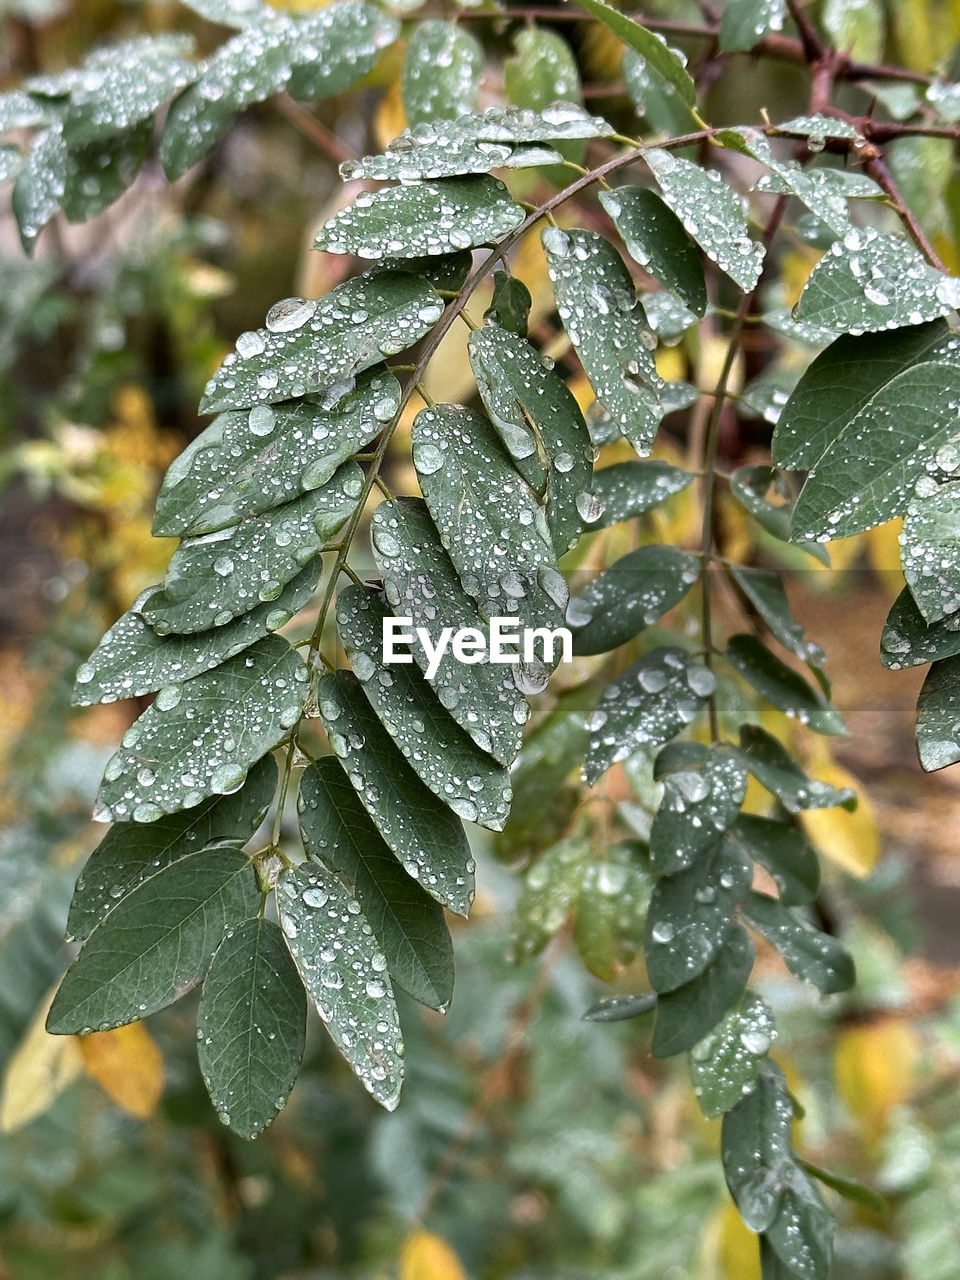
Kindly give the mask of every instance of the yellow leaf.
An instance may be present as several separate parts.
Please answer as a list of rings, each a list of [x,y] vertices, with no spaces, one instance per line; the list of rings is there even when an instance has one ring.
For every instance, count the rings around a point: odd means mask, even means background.
[[[466,1274],[456,1254],[442,1238],[427,1231],[416,1231],[406,1242],[401,1257],[400,1280],[467,1280]]]
[[[105,1032],[96,1032],[80,1038],[79,1045],[85,1070],[108,1094],[123,1109],[142,1119],[149,1117],[156,1109],[163,1092],[164,1072],[162,1055],[151,1035],[141,1023],[134,1023]]]
[[[846,1027],[840,1032],[836,1042],[834,1064],[837,1089],[867,1139],[879,1136],[892,1109],[907,1100],[911,1094],[918,1057],[918,1044],[915,1030],[906,1019],[889,1016],[874,1022]]]
[[[8,1063],[0,1092],[0,1132],[9,1133],[26,1125],[45,1112],[82,1070],[82,1059],[75,1036],[53,1036],[45,1030],[45,1020],[54,993],[52,989],[45,998]]]
[[[898,594],[903,585],[899,542],[899,538],[902,527],[902,519],[896,519],[868,531],[865,536],[867,547],[867,555],[871,565],[881,576],[883,584],[891,593],[891,598]]]
[[[734,1205],[730,1202],[718,1213],[718,1236],[719,1276],[724,1280],[761,1280],[758,1237],[746,1227]]]
[[[858,780],[848,771],[833,761],[828,746],[819,738],[810,747],[808,764],[810,773],[816,778],[836,787],[851,787],[858,793],[859,803],[854,813],[838,808],[802,811],[800,819],[807,836],[823,854],[850,874],[863,879],[873,870],[880,852],[880,834],[874,809]]]
[[[656,354],[656,365],[658,373],[667,381],[676,381],[684,378],[686,371],[686,358],[682,349],[678,346],[672,347],[661,347]]]
[[[401,83],[398,78],[383,96],[375,114],[373,124],[374,135],[379,149],[384,150],[390,142],[399,137],[407,123],[403,104]]]

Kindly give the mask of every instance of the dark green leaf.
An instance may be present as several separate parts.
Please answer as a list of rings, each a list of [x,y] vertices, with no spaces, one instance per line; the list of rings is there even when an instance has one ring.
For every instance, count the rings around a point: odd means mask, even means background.
[[[752,1090],[764,1058],[777,1036],[772,1012],[759,996],[747,990],[739,1004],[730,1010],[712,1032],[690,1050],[690,1075],[701,1110],[709,1119],[719,1116],[736,1105]]]
[[[99,819],[130,819],[139,823],[156,821],[162,814],[196,806],[208,795],[229,793],[241,785],[251,765],[268,752],[299,719],[306,690],[307,668],[286,640],[273,636],[264,638],[210,673],[199,675],[182,685],[167,685],[124,736],[121,747],[107,764],[96,811]]]
[[[730,665],[753,686],[762,697],[783,712],[809,726],[817,732],[828,735],[845,734],[847,730],[837,709],[828,702],[797,673],[780,660],[754,636],[743,634],[730,638],[725,654]]]
[[[480,627],[481,620],[474,601],[466,594],[423,504],[413,498],[381,503],[370,522],[374,554],[384,581],[385,596],[395,616],[411,617],[413,628],[425,628],[434,646],[438,644],[444,628]],[[480,747],[504,765],[514,761],[522,740],[522,727],[529,715],[528,704],[520,694],[509,665],[466,665],[456,660],[448,650],[429,681],[443,706]],[[411,644],[411,652],[420,668],[426,672],[431,664],[420,642]]]
[[[907,585],[926,622],[933,623],[957,614],[960,607],[960,482],[955,481],[944,485],[921,484],[907,508],[900,536],[901,561]]]
[[[518,469],[546,505],[547,520],[557,554],[561,555],[579,539],[585,518],[592,519],[596,505],[589,492],[592,470],[590,437],[576,401],[562,379],[523,338],[490,323],[470,335],[468,349],[480,396],[494,425]]]
[[[592,491],[603,507],[602,513],[595,523],[595,527],[606,527],[641,514],[662,504],[672,495],[681,491],[691,483],[693,476],[682,469],[663,462],[648,459],[611,464],[596,471],[593,476]]]
[[[769,872],[777,886],[781,902],[788,906],[803,905],[815,899],[820,885],[820,865],[816,854],[798,828],[775,820],[750,814],[742,814],[729,831],[728,839],[738,844],[744,853],[760,864]]]
[[[659,401],[660,379],[652,354],[657,341],[649,329],[631,278],[619,254],[603,237],[591,231],[546,227],[541,236],[559,315],[597,396],[624,435],[641,454],[649,453],[662,415]]]
[[[703,665],[690,659],[686,652],[676,647],[664,647],[648,652],[604,689],[598,704],[587,720],[590,736],[584,767],[585,777],[591,784],[610,767],[642,747],[647,749],[663,744],[695,720],[715,688],[714,675]]]
[[[904,588],[894,603],[886,620],[881,639],[881,663],[887,669],[898,670],[953,657],[960,652],[960,629],[955,630],[943,620],[929,626],[920,612],[909,588]]]
[[[926,324],[899,329],[891,332],[856,336],[842,335],[823,351],[806,370],[784,407],[773,436],[773,456],[779,466],[795,470],[809,470],[869,402],[897,375],[929,357],[950,335],[945,321],[939,319]]]
[[[443,303],[428,280],[404,270],[375,268],[334,288],[319,301],[284,300],[269,311],[265,328],[244,334],[238,339],[236,352],[228,355],[205,389],[200,412],[247,408],[266,403],[272,404],[330,388],[417,343],[443,315]]]
[[[620,1021],[636,1017],[652,1011],[656,1007],[658,1002],[656,994],[651,992],[638,995],[621,995],[606,997],[589,1007],[582,1017],[584,1021],[597,1022]]]
[[[232,794],[212,797],[195,807],[164,815],[152,824],[116,823],[90,855],[78,877],[67,923],[68,939],[83,942],[105,915],[141,883],[179,859],[217,843],[243,844],[254,832],[264,817],[276,790],[277,769],[272,756],[266,756],[253,766],[242,788]]]
[[[731,568],[732,575],[775,638],[787,649],[809,665],[823,685],[822,667],[825,660],[824,650],[818,645],[806,640],[802,627],[793,618],[781,576],[774,571],[736,565]]]
[[[508,816],[511,792],[510,776],[453,720],[415,665],[383,662],[383,620],[390,613],[381,596],[367,587],[349,586],[340,592],[337,602],[338,629],[356,675],[367,698],[404,757],[423,782],[460,817],[500,831]]]
[[[960,761],[960,658],[952,657],[934,663],[927,674],[919,696],[917,707],[916,736],[920,764],[926,772],[932,772]]]
[[[599,193],[601,202],[620,233],[631,256],[667,289],[674,293],[698,316],[705,314],[707,299],[703,268],[681,221],[669,206],[651,190],[634,186],[626,186]]]
[[[698,579],[700,563],[696,555],[669,546],[647,545],[625,555],[591,581],[583,591],[571,599],[567,611],[567,622],[574,630],[573,650],[577,654],[595,654],[613,649],[625,643],[655,622],[683,598]]]
[[[402,91],[405,116],[412,126],[437,119],[453,119],[472,112],[476,107],[483,64],[483,51],[478,41],[468,32],[451,22],[438,19],[432,19],[416,23],[409,41],[402,76]]]
[[[362,487],[363,475],[357,463],[346,463],[326,484],[256,519],[183,541],[170,561],[162,590],[149,597],[141,606],[141,614],[159,634],[201,632],[224,625],[264,603],[276,601],[286,585],[294,580],[351,515]]]
[[[763,465],[737,468],[731,476],[730,491],[742,507],[752,515],[766,532],[783,542],[790,541],[792,505],[788,502],[775,506],[766,496],[773,485],[775,489],[780,489],[778,473],[772,468]],[[829,564],[829,555],[825,548],[815,542],[798,542],[796,545],[825,564]]]
[[[251,860],[238,850],[220,847],[201,850],[172,863],[137,887],[115,907],[91,933],[78,958],[68,970],[55,997],[47,1021],[47,1030],[58,1034],[110,1029],[139,1019],[173,1003],[202,978],[226,931],[255,916],[261,900]]]
[[[761,893],[750,892],[743,906],[743,912],[749,923],[779,950],[789,968],[800,979],[815,984],[825,995],[851,989],[855,980],[853,961],[841,942],[829,935],[806,925],[777,900]]]
[[[650,851],[653,868],[659,875],[673,875],[689,867],[715,843],[736,819],[746,791],[746,770],[737,752],[726,747],[709,747],[696,743],[674,743],[663,748],[655,761],[654,778],[663,783],[663,795],[650,830]]]
[[[12,207],[24,250],[30,254],[41,231],[59,210],[66,186],[68,154],[60,126],[53,126],[37,136],[19,170],[12,194]]]
[[[403,1078],[403,1049],[398,1012],[385,958],[356,899],[325,867],[311,861],[283,872],[277,885],[277,898],[282,928],[288,947],[308,993],[338,1048],[370,1094],[390,1111],[397,1106]]]
[[[723,948],[710,965],[694,980],[657,997],[657,1014],[651,1050],[655,1056],[666,1057],[691,1049],[704,1038],[742,994],[753,966],[754,948],[746,932],[739,925],[733,925],[726,937]]]
[[[809,779],[777,739],[758,726],[745,724],[740,729],[740,747],[744,751],[749,772],[792,813],[802,810],[841,806],[851,811],[857,807],[857,795],[849,788],[837,788],[825,783]]]
[[[361,193],[352,204],[341,209],[326,222],[315,237],[315,247],[332,253],[350,254],[367,259],[401,259],[444,254],[497,241],[516,229],[526,216],[523,208],[514,202],[507,187],[499,179],[484,175],[407,183]]]
[[[432,897],[462,916],[467,914],[474,895],[474,863],[461,823],[439,798],[421,782],[378,720],[353,673],[342,671],[324,676],[318,686],[319,709],[332,747],[342,762],[364,806],[386,842],[408,872]]]
[[[888,1214],[890,1206],[883,1196],[856,1180],[843,1177],[798,1157],[797,1163],[809,1174],[845,1198],[866,1208],[877,1214]]]
[[[696,102],[696,89],[694,83],[682,62],[660,37],[600,0],[582,0],[581,6],[603,23],[625,44],[639,55],[674,88],[682,101],[692,108]]]
[[[304,1051],[307,1005],[303,985],[277,924],[260,917],[228,932],[215,955],[204,983],[197,1016],[198,1056],[204,1080],[220,1119],[243,1137],[255,1138],[271,1121],[284,1104],[295,1081]]]
[[[454,977],[453,950],[441,907],[403,868],[382,839],[340,764],[328,756],[307,768],[300,782],[299,805],[301,831],[308,854],[338,876],[346,877],[386,959],[391,976],[403,989],[426,1006],[444,1011],[452,998]]]
[[[159,494],[153,531],[156,536],[196,535],[213,532],[288,502],[305,492],[326,484],[344,461],[374,438],[397,413],[401,389],[394,375],[375,369],[359,377],[356,387],[334,386],[327,395],[222,414],[170,465]]]
[[[527,319],[532,302],[530,293],[523,281],[507,272],[498,270],[494,273],[493,286],[493,295],[490,307],[484,312],[484,318],[521,337],[525,337],[527,333]]]

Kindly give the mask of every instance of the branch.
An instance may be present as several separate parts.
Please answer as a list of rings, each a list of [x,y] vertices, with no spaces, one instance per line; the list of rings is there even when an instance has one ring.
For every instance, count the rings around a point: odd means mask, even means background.
[[[947,269],[929,241],[915,216],[903,199],[898,187],[883,158],[879,155],[867,160],[864,165],[865,172],[875,180],[888,196],[895,210],[902,220],[912,239],[934,268],[946,274]]]

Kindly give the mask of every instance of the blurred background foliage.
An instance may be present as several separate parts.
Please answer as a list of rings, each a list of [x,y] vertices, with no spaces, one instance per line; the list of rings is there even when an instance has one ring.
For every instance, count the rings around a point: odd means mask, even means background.
[[[162,570],[171,545],[148,536],[154,496],[166,465],[200,429],[194,408],[202,385],[239,331],[254,326],[278,296],[324,293],[349,264],[308,251],[313,227],[344,199],[336,161],[383,144],[403,128],[399,53],[390,50],[363,88],[310,112],[281,100],[250,111],[202,166],[171,187],[149,163],[129,193],[94,224],[51,226],[27,261],[9,220],[0,223],[0,807],[4,885],[0,911],[0,1277],[231,1280],[285,1276],[379,1280],[758,1280],[755,1243],[728,1202],[717,1157],[720,1124],[700,1117],[681,1064],[651,1060],[645,1019],[609,1026],[580,1020],[614,974],[615,991],[636,989],[639,961],[603,941],[612,908],[597,864],[562,904],[518,896],[517,866],[555,837],[570,815],[562,771],[551,770],[551,732],[563,730],[564,699],[525,755],[517,785],[523,801],[507,835],[477,848],[481,892],[470,924],[456,922],[457,997],[446,1019],[407,1003],[408,1084],[398,1113],[381,1114],[318,1033],[291,1103],[261,1141],[247,1145],[221,1126],[209,1106],[195,1061],[190,1000],[142,1024],[78,1040],[44,1033],[45,1006],[68,957],[61,935],[76,870],[101,834],[87,819],[103,762],[133,715],[124,704],[73,712],[68,697],[76,667],[102,632]],[[919,676],[882,671],[873,652],[886,609],[899,588],[894,529],[833,544],[833,573],[787,564],[796,613],[828,646],[836,693],[854,736],[826,758],[798,735],[795,745],[818,776],[861,791],[861,809],[805,813],[809,836],[827,856],[826,903],[857,961],[860,983],[852,996],[824,999],[788,980],[771,950],[762,952],[756,986],[777,1013],[777,1057],[807,1111],[796,1140],[808,1157],[881,1190],[886,1213],[841,1201],[837,1272],[848,1280],[956,1280],[960,1273],[960,980],[960,792],[955,772],[924,777],[912,763],[911,712]],[[75,63],[90,44],[143,30],[192,29],[202,50],[216,46],[219,32],[172,2],[0,0],[0,87]],[[956,76],[957,0],[826,0],[820,16],[842,48]],[[890,158],[901,188],[951,269],[959,269],[960,187],[950,140],[902,139]],[[713,92],[710,119],[740,121],[802,109],[805,90],[799,70],[748,60]],[[621,81],[620,47],[595,25],[563,23],[591,103],[638,127]],[[750,349],[743,369],[760,417],[723,445],[735,462],[762,461],[768,390],[791,385],[791,354]],[[719,358],[708,327],[660,353],[666,375],[708,383]],[[534,331],[564,361],[540,255],[521,247],[514,269],[531,289]],[[687,491],[645,519],[650,536],[683,544],[698,525],[695,497]],[[651,790],[641,762],[609,794],[641,836]],[[463,348],[450,343],[433,366],[437,391],[454,400],[470,392]],[[779,297],[790,304],[818,251],[798,240],[780,262]],[[517,26],[491,26],[488,91],[495,100]],[[730,555],[749,554],[752,523],[726,503],[721,528]],[[583,566],[617,554],[623,526],[592,539]],[[536,961],[511,963],[514,941],[557,933]],[[659,13],[698,21],[699,5],[664,2]],[[576,894],[593,930],[563,924]],[[680,417],[660,456],[681,450],[687,424]],[[414,484],[398,448],[396,487]],[[571,367],[571,386],[587,407],[589,388]],[[582,665],[563,678],[572,689],[585,676]]]

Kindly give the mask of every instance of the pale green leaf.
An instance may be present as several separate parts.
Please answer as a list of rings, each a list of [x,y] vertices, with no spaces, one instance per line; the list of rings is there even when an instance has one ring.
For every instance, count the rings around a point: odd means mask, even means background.
[[[551,938],[562,929],[578,900],[591,854],[589,842],[578,836],[563,841],[546,850],[527,872],[522,883],[516,907],[512,938],[513,957],[518,961],[530,959],[543,950]]]
[[[722,12],[719,33],[720,48],[727,52],[738,52],[752,50],[766,35],[782,31],[787,11],[787,0],[729,0]]]
[[[504,61],[504,76],[507,93],[511,101],[522,107],[540,111],[559,101],[567,103],[579,102],[581,98],[581,81],[576,58],[567,41],[556,31],[534,25],[526,25],[514,33],[512,38],[515,54]]]
[[[153,122],[149,119],[123,132],[70,148],[67,157],[62,207],[69,222],[76,223],[96,217],[123,194],[136,178],[150,150],[153,138]]]
[[[38,236],[59,210],[66,186],[68,153],[60,126],[56,125],[44,131],[35,138],[20,167],[12,194],[12,207],[23,248],[28,254],[32,252]]]
[[[483,49],[472,34],[452,22],[438,19],[417,22],[409,41],[401,80],[404,111],[411,126],[437,119],[453,119],[471,112],[476,108],[483,64]]]
[[[691,1081],[701,1109],[708,1118],[719,1116],[740,1102],[744,1096],[752,1091],[763,1060],[777,1036],[772,1012],[763,1000],[748,990],[739,1004],[730,1010],[709,1035],[692,1047],[690,1054],[690,1069]]]

